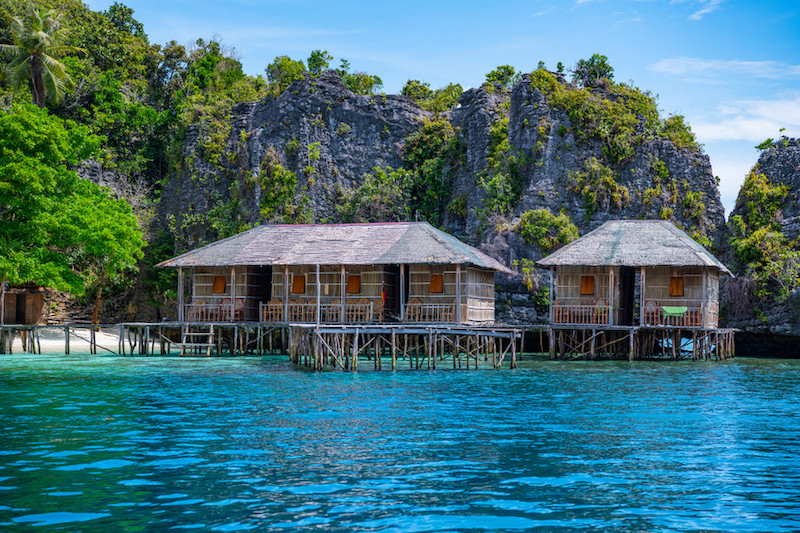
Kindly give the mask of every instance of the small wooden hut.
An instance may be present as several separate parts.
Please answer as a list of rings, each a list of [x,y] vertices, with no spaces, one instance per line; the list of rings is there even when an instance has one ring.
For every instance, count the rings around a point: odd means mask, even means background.
[[[552,324],[597,324],[627,326],[659,326],[716,328],[718,324],[719,275],[732,275],[725,266],[700,245],[669,221],[655,220],[621,220],[607,222],[598,228],[537,262],[537,266],[551,269],[551,293],[550,320]]]
[[[32,325],[41,323],[43,318],[44,302],[45,296],[47,289],[34,284],[28,284],[24,285],[7,287],[5,290],[0,292],[0,295],[3,299],[1,307],[2,309],[2,324]]]
[[[288,322],[312,322],[336,324],[396,321],[436,323],[489,324],[494,322],[494,272],[513,273],[498,261],[425,222],[323,225],[264,225],[208,245],[161,263],[156,266],[179,268],[178,320],[192,322],[238,321]],[[191,288],[187,290],[185,282],[188,278]]]

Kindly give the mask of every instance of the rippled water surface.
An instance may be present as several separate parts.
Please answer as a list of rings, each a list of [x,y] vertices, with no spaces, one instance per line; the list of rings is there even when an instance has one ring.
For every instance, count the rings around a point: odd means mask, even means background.
[[[738,359],[723,363],[579,363],[524,361],[519,370],[314,373],[298,370],[278,358],[194,359],[14,354],[0,357],[0,530],[131,531],[192,530],[231,531],[575,531],[797,531],[800,524],[800,361]]]

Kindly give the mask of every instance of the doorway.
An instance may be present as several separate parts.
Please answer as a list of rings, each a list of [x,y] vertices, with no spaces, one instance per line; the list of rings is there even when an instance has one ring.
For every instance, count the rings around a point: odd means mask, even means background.
[[[18,324],[26,324],[26,295],[23,293],[16,293],[16,311],[15,322]]]
[[[628,326],[634,325],[635,278],[636,276],[636,271],[635,267],[624,266],[620,267],[619,286],[619,293],[620,297],[619,308],[619,325]]]

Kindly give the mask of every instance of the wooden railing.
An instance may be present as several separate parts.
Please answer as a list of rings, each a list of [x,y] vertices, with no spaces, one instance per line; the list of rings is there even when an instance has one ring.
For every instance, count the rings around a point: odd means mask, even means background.
[[[453,323],[456,321],[455,312],[455,303],[447,304],[440,304],[412,302],[407,305],[405,311],[405,320],[409,322],[438,323]]]
[[[344,320],[342,320],[342,307],[340,303],[322,303],[320,307],[320,323],[365,323],[373,321],[373,303],[346,303],[344,307]],[[269,322],[316,322],[317,303],[288,303],[288,317],[284,318],[284,303],[278,303],[262,303],[260,315],[262,321]]]
[[[650,304],[648,301],[642,314],[641,325],[683,327],[703,327],[703,309],[702,305],[681,305],[673,303],[670,305]]]
[[[593,305],[581,305],[557,304],[553,304],[553,322],[559,324],[609,324],[609,317],[610,309],[607,305],[603,306]]]
[[[222,297],[208,300],[197,300],[184,306],[184,316],[186,321],[191,322],[226,322],[231,321],[232,315],[234,321],[241,321],[245,319],[245,300],[238,297],[232,307],[230,297],[226,298]]]

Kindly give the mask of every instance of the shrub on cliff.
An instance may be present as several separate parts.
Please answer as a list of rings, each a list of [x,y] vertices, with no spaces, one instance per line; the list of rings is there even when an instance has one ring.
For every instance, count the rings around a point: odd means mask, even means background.
[[[563,211],[556,216],[548,209],[529,210],[522,214],[519,222],[514,229],[519,232],[525,242],[536,245],[546,254],[578,238],[580,233],[577,227]]]
[[[416,213],[435,224],[437,223],[449,200],[455,167],[460,164],[464,151],[464,145],[459,139],[456,131],[447,119],[441,117],[431,120],[426,120],[420,129],[407,137],[403,151],[403,161],[409,173],[405,181],[408,197],[408,204],[411,214]]]
[[[747,176],[738,196],[735,209],[736,214],[731,217],[729,223],[732,233],[730,241],[734,251],[734,256],[740,267],[755,281],[755,293],[759,298],[772,297],[782,301],[800,286],[800,253],[797,242],[790,242],[781,231],[781,207],[786,202],[789,189],[785,185],[773,183],[755,167]]]

